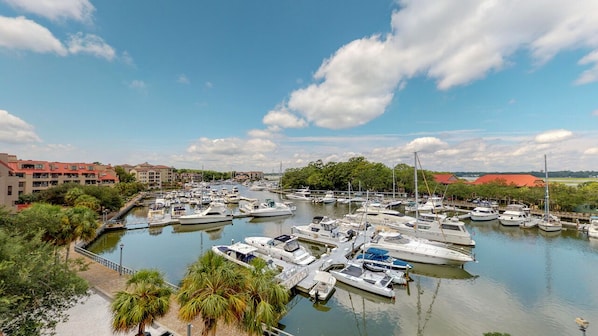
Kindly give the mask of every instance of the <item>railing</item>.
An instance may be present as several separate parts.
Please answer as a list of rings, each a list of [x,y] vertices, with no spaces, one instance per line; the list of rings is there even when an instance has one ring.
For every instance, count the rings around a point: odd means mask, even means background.
[[[122,274],[129,275],[134,275],[137,271],[133,269],[127,267],[120,264],[104,258],[77,245],[76,244],[74,248],[77,253],[84,255],[89,258],[95,262],[118,272]],[[171,283],[167,282],[166,281],[166,285],[176,292],[179,290],[179,287]]]

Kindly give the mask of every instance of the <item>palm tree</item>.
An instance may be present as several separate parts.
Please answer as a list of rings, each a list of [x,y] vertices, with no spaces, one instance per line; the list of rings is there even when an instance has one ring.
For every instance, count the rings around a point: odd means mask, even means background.
[[[159,270],[146,270],[137,271],[127,282],[127,290],[118,292],[111,306],[113,317],[112,327],[115,332],[128,332],[137,327],[137,335],[143,336],[145,330],[145,326],[152,323],[155,319],[164,316],[168,311],[170,307],[170,297],[173,291],[167,284]]]
[[[247,296],[247,308],[241,323],[242,327],[251,335],[261,335],[263,332],[263,324],[269,327],[276,325],[280,319],[286,312],[286,304],[289,300],[289,291],[275,281],[273,271],[268,269],[265,261],[261,259],[255,259],[252,261],[253,269],[247,271],[245,289]]]
[[[222,257],[210,250],[189,267],[177,296],[180,305],[179,318],[188,323],[199,316],[203,322],[202,335],[215,335],[218,321],[222,320],[226,323],[238,323],[242,320],[246,307],[244,289],[245,280],[244,273],[239,271],[239,268]]]
[[[58,234],[60,243],[66,245],[66,255],[65,260],[68,261],[70,248],[70,244],[78,239],[81,239],[85,241],[90,241],[95,237],[97,229],[99,225],[95,212],[88,208],[83,206],[77,206],[66,210],[65,211],[65,215],[62,219],[62,225]]]

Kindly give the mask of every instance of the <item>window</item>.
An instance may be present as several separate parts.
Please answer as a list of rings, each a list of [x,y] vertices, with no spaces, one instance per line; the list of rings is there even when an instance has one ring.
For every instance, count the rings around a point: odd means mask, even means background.
[[[13,195],[12,194],[12,186],[9,185],[8,187],[7,194],[9,196]]]

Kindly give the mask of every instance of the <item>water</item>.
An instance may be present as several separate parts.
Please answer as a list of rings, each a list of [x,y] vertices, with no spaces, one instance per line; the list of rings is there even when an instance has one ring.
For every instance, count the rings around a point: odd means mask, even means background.
[[[580,333],[574,321],[577,316],[590,321],[589,334],[598,320],[598,287],[595,282],[598,277],[598,243],[575,231],[548,234],[536,229],[524,230],[517,227],[503,227],[496,221],[482,223],[468,223],[468,228],[475,236],[477,246],[474,250],[478,262],[466,264],[464,269],[417,264],[409,287],[396,287],[396,300],[392,301],[339,284],[331,299],[324,304],[315,304],[302,295],[296,295],[288,305],[289,313],[280,321],[284,330],[295,335],[479,335],[487,332],[496,331],[519,335],[574,335]],[[240,241],[248,235],[273,236],[289,232],[292,225],[306,225],[316,215],[341,216],[349,211],[349,206],[340,204],[325,205],[296,201],[297,211],[293,217],[252,220],[248,218],[236,219],[229,223],[202,230],[198,227],[177,225],[156,229],[143,229],[106,233],[94,243],[90,250],[117,263],[120,256],[119,244],[123,243],[123,264],[134,269],[155,268],[163,272],[168,281],[176,284],[185,276],[186,268],[213,245]],[[145,223],[147,209],[137,207],[125,217],[128,224]],[[267,192],[251,192],[240,186],[241,195],[262,199],[279,197]],[[309,245],[313,252],[318,255],[324,251],[324,247]]]

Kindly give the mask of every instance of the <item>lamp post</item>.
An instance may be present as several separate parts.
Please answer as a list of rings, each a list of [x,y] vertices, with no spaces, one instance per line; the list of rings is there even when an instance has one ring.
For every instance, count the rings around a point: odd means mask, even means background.
[[[192,325],[193,324],[189,323],[187,325],[187,336],[191,336],[191,329]]]
[[[119,276],[122,276],[122,257],[124,244],[122,243],[118,246],[120,246],[120,251],[119,268]]]

